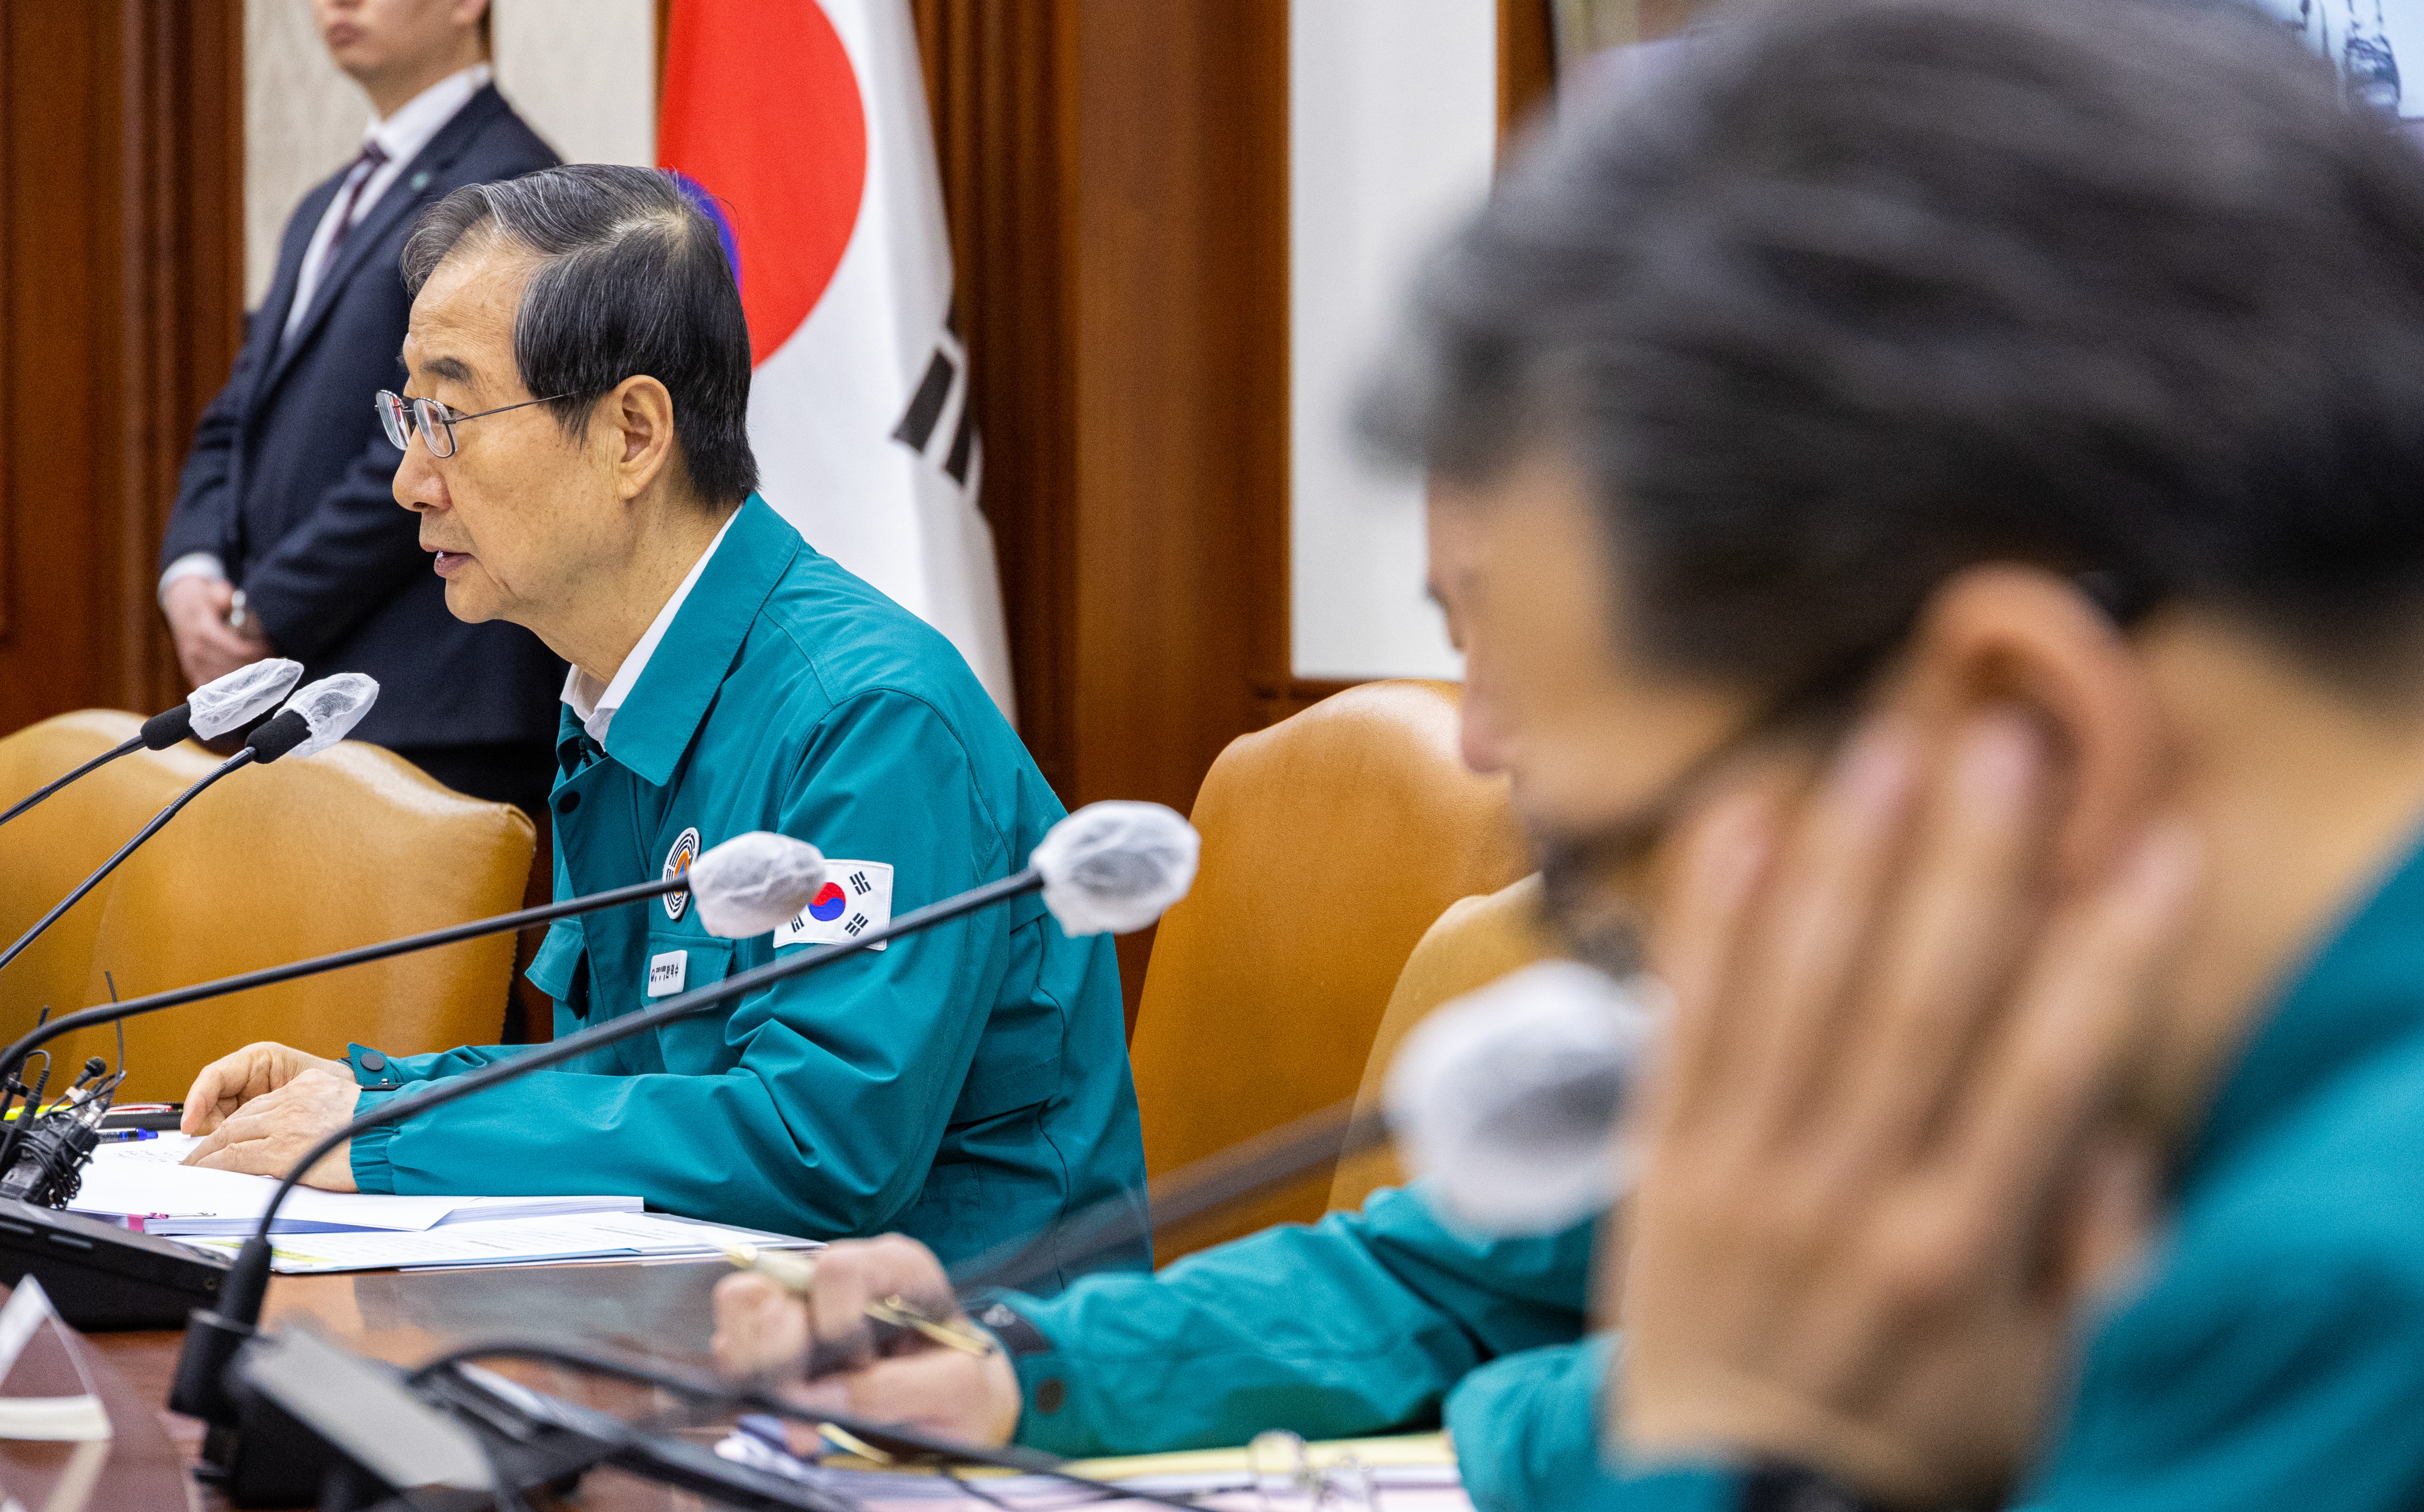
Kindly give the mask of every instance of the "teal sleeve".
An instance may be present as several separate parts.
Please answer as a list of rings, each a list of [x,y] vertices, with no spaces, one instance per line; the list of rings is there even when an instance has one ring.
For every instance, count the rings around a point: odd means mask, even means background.
[[[360,1090],[355,1111],[357,1118],[371,1113],[409,1084],[473,1070],[516,1053],[522,1046],[476,1046],[404,1058],[390,1057],[371,1047],[349,1043],[347,1059]],[[387,1151],[396,1130],[392,1124],[380,1124],[354,1138],[348,1158],[357,1187],[361,1191],[392,1194],[396,1187]]]
[[[581,1068],[543,1070],[492,1092],[400,1122],[375,1154],[356,1154],[357,1183],[375,1182],[384,1162],[390,1189],[406,1193],[626,1193],[686,1216],[823,1239],[882,1232],[920,1192],[1011,958],[1009,910],[997,908],[840,960],[830,969],[775,983],[728,1006],[596,1053]],[[855,697],[821,721],[782,799],[779,828],[837,856],[894,865],[894,916],[1005,874],[1012,864],[1000,833],[982,807],[965,748],[944,720],[917,697],[883,691]],[[442,1078],[502,1052],[469,1050],[434,1058],[427,1074]],[[637,1011],[636,986],[610,1001],[603,987],[592,990],[598,1014]]]
[[[1284,1225],[1185,1259],[1156,1274],[1084,1277],[1052,1301],[1009,1298],[1047,1346],[1017,1358],[1025,1403],[1020,1441],[1061,1455],[1104,1455],[1243,1443],[1262,1429],[1289,1428],[1311,1440],[1368,1434],[1435,1424],[1446,1393],[1485,1361],[1576,1340],[1583,1330],[1593,1228],[1587,1223],[1549,1239],[1475,1241],[1442,1226],[1416,1194],[1382,1189],[1357,1215],[1333,1214],[1313,1226]]]
[[[1587,1507],[1607,1489],[1599,1445],[1598,1405],[1616,1345],[1616,1335],[1602,1334],[1571,1344],[1523,1351],[1477,1367],[1448,1393],[1443,1417],[1456,1445],[1464,1487],[1477,1512],[1510,1512]]]

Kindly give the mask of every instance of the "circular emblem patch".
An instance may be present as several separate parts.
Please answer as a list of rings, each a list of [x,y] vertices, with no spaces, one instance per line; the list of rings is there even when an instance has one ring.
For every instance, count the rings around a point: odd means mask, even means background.
[[[694,826],[681,832],[670,850],[663,865],[662,880],[669,881],[684,876],[698,854],[701,836]],[[690,894],[685,892],[664,894],[662,902],[669,918],[678,921],[682,915],[690,899]]]

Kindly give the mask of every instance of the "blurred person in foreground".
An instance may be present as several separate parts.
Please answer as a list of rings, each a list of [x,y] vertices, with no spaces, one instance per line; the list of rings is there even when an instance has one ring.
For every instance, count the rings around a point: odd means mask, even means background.
[[[1420,1190],[1045,1301],[970,1298],[1008,1358],[976,1361],[890,1340],[877,1359],[853,1298],[899,1290],[939,1301],[943,1276],[898,1240],[829,1251],[809,1311],[745,1277],[723,1283],[717,1347],[728,1369],[817,1369],[803,1399],[983,1438],[1095,1452],[1405,1427],[1444,1411],[1477,1504],[1647,1508],[1932,1506],[2273,1508],[2325,1490],[2336,1507],[2412,1507],[2424,1496],[2424,161],[2260,17],[2154,0],[1799,0],[1734,14],[1635,95],[1573,101],[1430,267],[1373,428],[1432,478],[1433,579],[1468,648],[1468,748],[1514,772],[1516,799],[1594,941],[1609,906],[1637,911],[1678,1011],[1624,1145],[1639,1181],[1596,1265],[1599,1315],[1624,1334],[1581,1345],[1574,1241],[1462,1241],[1419,1215]]]
[[[495,88],[486,57],[487,0],[312,0],[312,15],[332,59],[367,94],[373,114],[355,160],[305,196],[285,226],[273,278],[227,383],[199,422],[162,547],[158,595],[186,678],[197,685],[269,655],[303,661],[309,678],[345,669],[375,676],[384,692],[355,735],[400,753],[448,787],[483,799],[515,803],[544,824],[562,663],[526,629],[454,619],[390,485],[402,456],[384,436],[371,396],[398,383],[409,300],[397,268],[402,244],[422,211],[462,184],[511,178],[557,162]]]

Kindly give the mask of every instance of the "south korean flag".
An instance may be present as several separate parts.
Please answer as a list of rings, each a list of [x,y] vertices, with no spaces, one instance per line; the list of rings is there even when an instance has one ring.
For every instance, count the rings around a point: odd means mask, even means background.
[[[893,867],[890,864],[857,860],[827,859],[827,880],[805,911],[774,931],[774,947],[843,944],[887,926],[892,918]],[[869,948],[879,951],[888,948],[886,944],[877,944]]]

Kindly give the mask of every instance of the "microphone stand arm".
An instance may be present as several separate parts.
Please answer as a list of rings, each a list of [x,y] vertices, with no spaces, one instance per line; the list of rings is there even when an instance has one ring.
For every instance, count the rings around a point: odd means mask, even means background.
[[[35,806],[66,787],[103,766],[143,748],[147,742],[138,735],[88,761],[65,774],[40,788],[0,814],[0,824],[4,824]]]
[[[650,881],[571,899],[146,995],[120,1003],[101,1004],[50,1020],[33,1029],[0,1053],[0,1118],[4,1118],[13,1096],[10,1087],[32,1052],[47,1042],[72,1031],[212,997],[273,985],[304,977],[493,934],[509,932],[560,919],[690,888],[687,873],[670,881]],[[0,1172],[8,1170],[19,1131],[13,1124],[0,1138]]]
[[[239,752],[178,796],[4,952],[0,952],[0,970],[12,962],[63,914],[104,879],[136,850],[199,794],[221,778],[257,759],[258,753],[249,747]]]
[[[214,1422],[231,1421],[234,1413],[220,1383],[226,1365],[256,1326],[272,1269],[271,1229],[284,1198],[321,1159],[373,1127],[419,1114],[665,1025],[895,939],[976,912],[1044,886],[1043,873],[1033,867],[907,914],[853,941],[775,961],[670,999],[655,1008],[612,1019],[459,1075],[423,1084],[324,1137],[296,1160],[282,1179],[228,1274],[216,1310],[194,1313],[176,1376],[171,1404],[177,1410]]]

